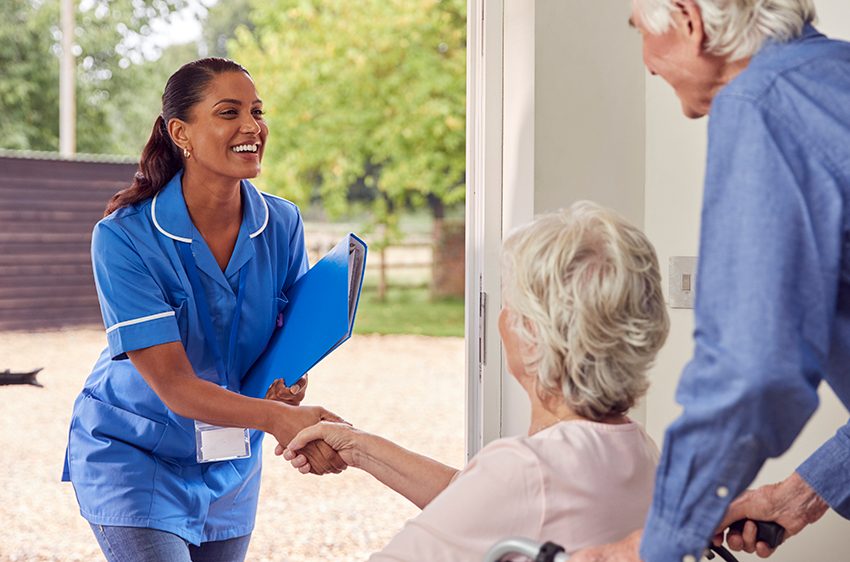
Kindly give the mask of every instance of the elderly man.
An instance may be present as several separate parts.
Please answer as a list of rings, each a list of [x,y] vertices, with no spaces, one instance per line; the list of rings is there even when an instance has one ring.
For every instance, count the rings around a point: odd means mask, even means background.
[[[828,39],[811,27],[815,12],[812,0],[634,0],[631,22],[643,36],[645,65],[675,88],[686,116],[695,118],[710,114],[707,169],[704,190],[694,356],[682,375],[677,397],[685,410],[666,432],[653,503],[644,529],[615,544],[579,552],[571,561],[692,562],[700,558],[714,532],[738,518],[773,520],[786,527],[788,537],[820,518],[829,507],[850,519],[850,424],[842,428],[782,483],[745,493],[730,507],[730,503],[751,482],[766,459],[785,452],[818,406],[817,387],[825,379],[850,409],[850,44]],[[743,534],[726,535],[729,546],[768,556],[772,552],[763,541],[756,543],[754,525],[748,522]]]

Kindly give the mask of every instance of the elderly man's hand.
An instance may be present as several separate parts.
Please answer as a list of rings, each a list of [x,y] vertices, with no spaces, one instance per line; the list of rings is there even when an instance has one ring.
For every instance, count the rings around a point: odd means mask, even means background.
[[[270,386],[264,398],[286,403],[290,405],[297,406],[302,402],[305,396],[308,379],[306,375],[290,387],[286,387],[285,382],[281,379],[276,379]]]
[[[640,562],[639,549],[642,532],[642,529],[632,533],[617,543],[583,549],[575,553],[569,558],[570,562]]]
[[[735,521],[744,519],[776,522],[785,528],[785,539],[797,534],[805,527],[821,518],[829,507],[806,482],[795,472],[782,482],[746,491],[731,504],[714,540],[714,544],[718,545],[722,543],[724,530]],[[736,551],[754,552],[764,559],[774,552],[766,543],[756,540],[756,525],[748,520],[742,533],[730,530],[726,533],[726,542],[730,549]]]

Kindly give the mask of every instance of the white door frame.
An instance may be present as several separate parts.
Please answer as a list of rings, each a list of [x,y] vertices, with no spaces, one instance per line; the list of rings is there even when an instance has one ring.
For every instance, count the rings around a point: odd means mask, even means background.
[[[466,287],[466,364],[467,382],[466,451],[469,459],[485,444],[504,435],[515,435],[525,430],[528,423],[528,400],[521,388],[512,380],[503,363],[497,323],[501,302],[500,254],[503,235],[532,218],[534,206],[534,122],[535,0],[468,0],[467,122]]]
[[[467,376],[466,395],[466,451],[468,460],[486,443],[501,436],[501,351],[497,333],[496,315],[499,305],[499,259],[502,231],[502,74],[502,23],[503,11],[502,0],[468,0],[467,12],[467,155],[465,328],[466,341],[465,364]]]

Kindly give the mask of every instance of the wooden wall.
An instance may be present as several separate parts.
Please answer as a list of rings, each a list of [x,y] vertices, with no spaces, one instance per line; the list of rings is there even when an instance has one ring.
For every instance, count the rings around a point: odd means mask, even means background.
[[[46,329],[85,324],[102,325],[92,274],[90,254],[91,231],[94,225],[102,216],[107,201],[115,192],[129,184],[136,169],[136,164],[42,159],[0,156],[0,330]]]

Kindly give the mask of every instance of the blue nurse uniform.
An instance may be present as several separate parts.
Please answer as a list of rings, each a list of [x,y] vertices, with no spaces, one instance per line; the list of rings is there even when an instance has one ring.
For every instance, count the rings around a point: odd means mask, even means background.
[[[83,517],[93,524],[152,528],[173,533],[193,544],[244,536],[253,530],[260,481],[262,432],[251,430],[251,458],[200,464],[196,461],[194,422],[169,410],[127,358],[126,352],[169,342],[181,341],[197,376],[209,380],[239,393],[245,374],[264,348],[287,301],[286,290],[308,268],[301,217],[295,204],[260,192],[247,179],[240,182],[244,217],[227,270],[222,272],[208,246],[192,224],[182,193],[180,172],[153,198],[112,213],[95,226],[92,245],[94,272],[108,343],[74,404],[63,476],[73,484]],[[206,343],[196,299],[205,297],[227,373],[220,380],[213,354]],[[190,246],[205,295],[195,295],[180,250],[181,243]],[[238,300],[242,302],[233,354],[229,352],[230,327]],[[245,285],[241,300],[237,295],[241,270]]]

